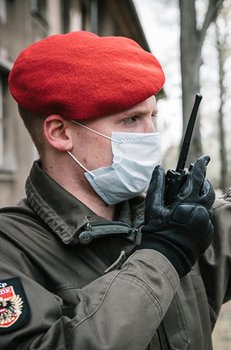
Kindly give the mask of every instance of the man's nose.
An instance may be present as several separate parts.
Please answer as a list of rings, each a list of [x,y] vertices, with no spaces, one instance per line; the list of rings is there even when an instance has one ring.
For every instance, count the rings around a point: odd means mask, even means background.
[[[151,118],[148,120],[147,120],[144,126],[144,132],[147,133],[155,133],[156,131],[156,130],[153,119]]]

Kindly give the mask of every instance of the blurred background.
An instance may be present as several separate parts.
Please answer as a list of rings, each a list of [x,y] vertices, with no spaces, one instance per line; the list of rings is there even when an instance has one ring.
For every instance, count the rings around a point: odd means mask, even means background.
[[[179,148],[179,144],[191,111],[195,94],[199,91],[203,97],[200,107],[200,113],[194,133],[188,161],[193,161],[200,155],[204,153],[211,155],[211,161],[207,172],[219,194],[231,186],[231,160],[230,156],[231,140],[229,136],[231,129],[231,89],[230,85],[231,79],[231,1],[181,0],[134,0],[144,31],[152,52],[158,57],[164,69],[166,76],[166,83],[164,87],[164,97],[159,100],[158,128],[162,136],[162,143],[163,161],[166,168],[175,166]]]
[[[24,183],[32,163],[37,157],[36,151],[18,115],[17,107],[9,92],[7,81],[14,60],[24,47],[49,35],[79,30],[88,30],[101,35],[120,35],[129,37],[137,41],[144,49],[152,52],[162,64],[166,77],[166,83],[158,98],[158,107],[157,128],[161,135],[162,145],[162,161],[165,168],[175,168],[183,134],[195,99],[195,94],[199,92],[203,96],[193,136],[187,163],[193,162],[200,154],[210,154],[211,160],[208,169],[208,175],[216,190],[218,196],[222,195],[231,185],[231,140],[230,136],[231,127],[231,0],[86,0],[0,0],[0,206],[12,205],[24,196]],[[231,344],[231,303],[227,303],[223,308],[213,335],[215,350],[231,350]]]

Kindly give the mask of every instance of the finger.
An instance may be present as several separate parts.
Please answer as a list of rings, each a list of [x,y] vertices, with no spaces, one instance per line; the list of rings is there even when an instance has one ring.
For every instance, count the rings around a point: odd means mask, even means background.
[[[215,192],[212,185],[211,184],[209,180],[205,179],[203,186],[201,190],[201,202],[205,207],[210,208],[214,202],[215,198]]]
[[[192,181],[192,187],[194,192],[199,194],[202,187],[203,186],[207,168],[207,166],[210,160],[210,157],[205,155],[197,159],[195,163],[189,172],[188,177],[189,181]]]
[[[162,166],[158,165],[159,166],[156,166],[153,172],[149,187],[147,192],[146,201],[146,209],[150,209],[151,210],[156,206],[164,205],[163,204],[164,200],[165,182],[165,172]]]
[[[199,157],[191,168],[190,173],[194,175],[194,176],[199,175],[199,176],[204,175],[208,164],[210,161],[210,157],[208,155],[204,155],[200,157]]]

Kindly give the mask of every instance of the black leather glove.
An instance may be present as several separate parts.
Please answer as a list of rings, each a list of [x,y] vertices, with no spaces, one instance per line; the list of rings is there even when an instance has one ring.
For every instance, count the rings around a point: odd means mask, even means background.
[[[207,156],[202,156],[191,167],[187,175],[185,182],[175,200],[168,206],[164,205],[165,181],[165,174],[164,170],[161,166],[157,166],[154,171],[152,177],[147,194],[145,208],[145,222],[142,231],[142,235],[141,244],[138,249],[142,249],[147,248],[156,250],[165,255],[174,266],[180,277],[182,277],[189,272],[199,256],[204,252],[211,242],[213,234],[213,227],[211,222],[212,210],[211,208],[215,198],[214,190],[208,180],[205,179],[206,168],[210,158]]]

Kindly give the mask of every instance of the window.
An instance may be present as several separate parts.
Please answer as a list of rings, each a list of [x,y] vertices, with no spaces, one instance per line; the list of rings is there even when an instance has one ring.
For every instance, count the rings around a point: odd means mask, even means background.
[[[37,19],[41,24],[42,25],[46,27],[47,25],[47,1],[45,0],[30,0],[30,11],[33,17]]]
[[[3,157],[4,147],[4,116],[3,118],[4,110],[3,104],[5,92],[4,85],[5,85],[4,76],[2,72],[0,72],[0,167],[3,167],[4,161]]]
[[[6,120],[6,109],[7,103],[6,98],[7,100],[8,80],[8,72],[6,72],[0,65],[0,167],[3,168],[6,166],[4,156],[6,149],[6,145],[7,143],[6,138],[7,134],[6,129],[7,125]]]
[[[7,22],[7,11],[6,0],[0,0],[0,23],[4,24],[5,23]]]
[[[12,101],[10,95],[8,84],[8,77],[12,64],[8,61],[4,59],[0,58],[0,168],[1,180],[3,175],[8,177],[14,172],[16,167],[15,160],[14,142],[13,119],[12,112],[10,106],[12,106]]]

